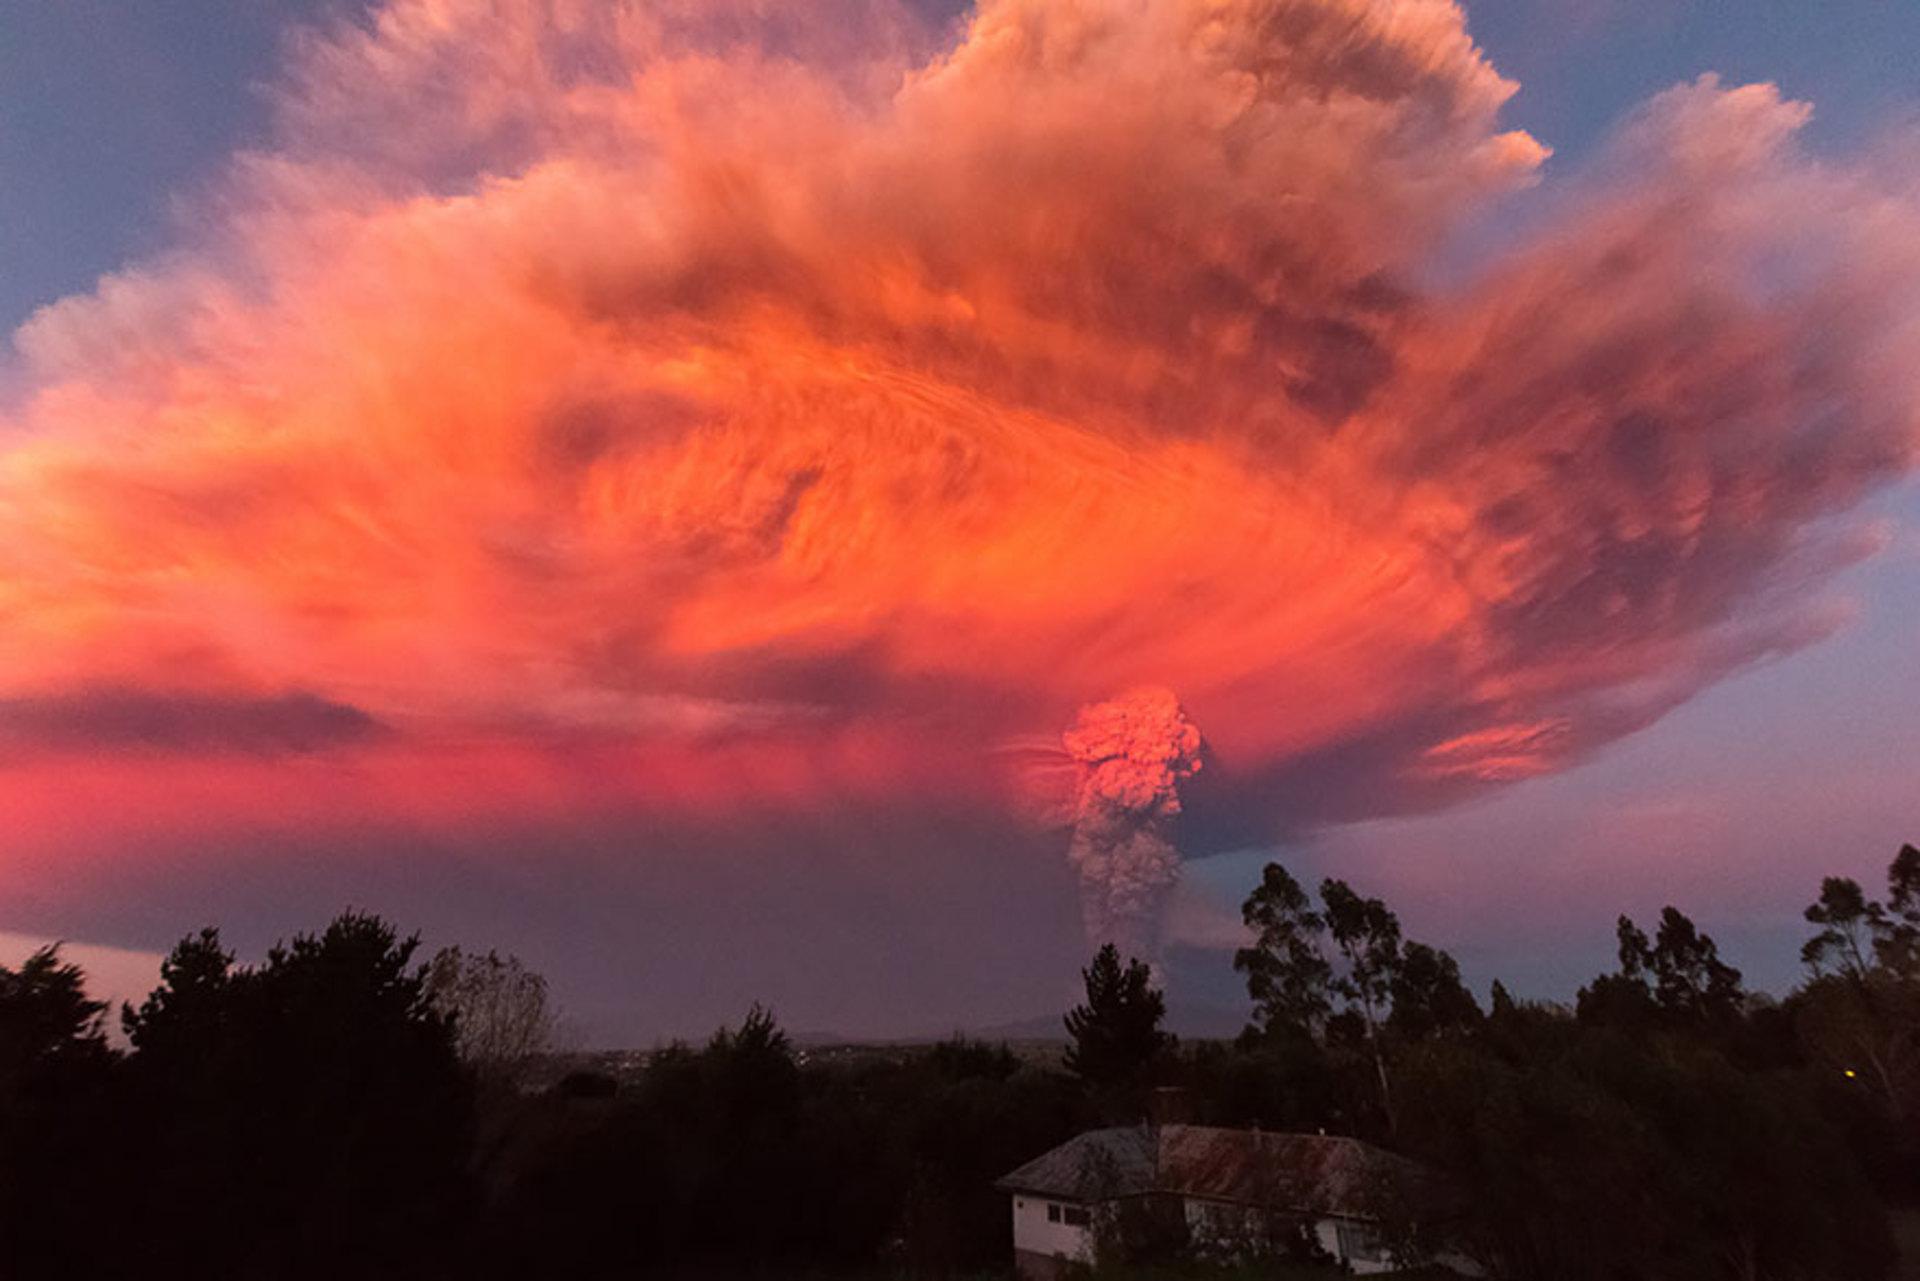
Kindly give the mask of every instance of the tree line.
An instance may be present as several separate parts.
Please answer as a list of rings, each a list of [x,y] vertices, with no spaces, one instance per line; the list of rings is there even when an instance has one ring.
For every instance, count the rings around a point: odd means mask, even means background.
[[[1181,1044],[1164,1031],[1165,1003],[1146,964],[1103,948],[1082,973],[1086,999],[1065,1015],[1066,1053],[1055,1061],[961,1038],[910,1053],[810,1064],[762,1009],[700,1044],[665,1046],[630,1084],[581,1072],[539,1091],[524,1085],[553,1028],[545,984],[513,958],[448,949],[427,960],[385,920],[352,911],[244,966],[210,929],[181,941],[152,994],[116,1013],[87,994],[84,975],[51,947],[0,973],[0,1278],[718,1276],[799,1272],[909,1276],[1007,1273],[1012,1255],[1007,1206],[992,1180],[1087,1127],[1140,1121],[1156,1088],[1180,1086],[1203,1123],[1352,1134],[1412,1156],[1444,1175],[1459,1197],[1438,1232],[1495,1277],[1534,1281],[1875,1279],[1893,1265],[1887,1207],[1912,1204],[1920,1183],[1920,852],[1904,847],[1891,865],[1884,899],[1832,878],[1807,910],[1806,981],[1780,1001],[1749,991],[1710,938],[1672,907],[1647,929],[1621,918],[1616,963],[1563,1004],[1517,1001],[1497,982],[1483,1008],[1445,950],[1406,938],[1389,906],[1331,878],[1311,892],[1274,863],[1243,906],[1249,942],[1236,956],[1251,1014],[1236,1041]]]
[[[1459,1198],[1440,1239],[1407,1244],[1462,1251],[1495,1277],[1548,1281],[1709,1278],[1823,1281],[1887,1276],[1895,1258],[1887,1208],[1913,1206],[1920,1180],[1920,851],[1904,846],[1890,866],[1884,904],[1850,880],[1829,877],[1807,912],[1806,981],[1780,1001],[1748,990],[1712,940],[1676,907],[1665,907],[1651,934],[1625,915],[1617,921],[1617,966],[1583,986],[1570,1004],[1516,1001],[1499,981],[1483,1009],[1446,951],[1405,938],[1389,906],[1329,877],[1313,896],[1280,864],[1269,864],[1242,911],[1252,941],[1234,959],[1247,984],[1253,1015],[1236,1043],[1179,1046],[1159,1028],[1165,1006],[1145,964],[1105,949],[1085,972],[1089,1001],[1069,1016],[1070,1062],[1121,1111],[1143,1083],[1186,1085],[1209,1122],[1356,1135],[1416,1158],[1445,1175]]]

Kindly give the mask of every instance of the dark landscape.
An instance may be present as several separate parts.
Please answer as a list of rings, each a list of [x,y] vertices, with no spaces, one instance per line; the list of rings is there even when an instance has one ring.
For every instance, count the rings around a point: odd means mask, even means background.
[[[1633,1277],[1893,1277],[1920,1192],[1920,851],[1907,845],[1890,865],[1884,898],[1832,877],[1806,912],[1808,981],[1780,999],[1752,992],[1685,915],[1669,907],[1651,932],[1621,917],[1618,964],[1562,1004],[1515,1001],[1497,981],[1483,1006],[1444,951],[1404,938],[1391,908],[1329,879],[1313,897],[1276,863],[1243,909],[1255,941],[1235,957],[1251,995],[1251,1019],[1236,1040],[1180,1042],[1164,1031],[1165,1003],[1145,963],[1102,949],[1058,1041],[798,1045],[759,1007],[705,1042],[636,1052],[555,1054],[545,982],[512,958],[448,949],[421,965],[415,944],[375,917],[353,913],[240,966],[211,929],[183,941],[167,959],[160,988],[116,1015],[128,1047],[109,1044],[107,1009],[84,995],[84,976],[50,948],[0,976],[0,1231],[11,1276],[187,1276],[986,1276],[1008,1274],[1016,1251],[1001,1177],[1078,1134],[1106,1127],[1187,1125],[1364,1139],[1415,1159],[1432,1180],[1377,1211],[1398,1273],[1446,1258],[1470,1275],[1582,1279]],[[1076,1268],[1097,1275],[1344,1275],[1345,1269],[1284,1233],[1208,1263],[1183,1226],[1110,1244]]]

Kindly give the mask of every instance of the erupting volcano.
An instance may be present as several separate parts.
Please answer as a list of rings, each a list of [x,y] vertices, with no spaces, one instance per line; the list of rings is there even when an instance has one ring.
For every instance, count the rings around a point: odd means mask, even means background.
[[[1179,784],[1201,769],[1203,743],[1199,730],[1188,721],[1172,691],[1144,687],[1111,701],[1083,708],[1076,725],[1063,736],[1063,745],[1082,771],[1069,856],[1081,878],[1086,935],[1090,944],[1116,943],[1123,957],[1157,958],[1166,898],[1179,879],[1180,855],[1172,840],[1171,822],[1180,812]]]
[[[1448,0],[988,0],[949,30],[882,2],[392,0],[291,41],[269,131],[188,206],[176,244],[26,323],[0,417],[0,806],[12,828],[0,895],[62,920],[112,879],[197,868],[207,831],[250,834],[208,877],[272,884],[276,832],[314,843],[400,831],[414,850],[457,849],[497,824],[602,823],[632,838],[528,839],[495,859],[506,882],[576,851],[597,870],[655,858],[663,829],[731,884],[786,856],[768,822],[811,823],[853,858],[961,860],[937,841],[860,844],[933,810],[949,825],[1016,823],[1017,797],[995,745],[1058,733],[1083,772],[1072,845],[1089,934],[1150,953],[1178,860],[1169,827],[1207,731],[1209,823],[1255,842],[1444,804],[1584,760],[1733,672],[1825,637],[1845,618],[1821,587],[1886,537],[1848,512],[1915,463],[1920,204],[1898,166],[1810,158],[1797,140],[1808,111],[1770,87],[1697,79],[1647,102],[1584,176],[1559,177],[1552,207],[1466,267],[1463,240],[1546,175],[1547,146],[1500,119],[1513,92]]]

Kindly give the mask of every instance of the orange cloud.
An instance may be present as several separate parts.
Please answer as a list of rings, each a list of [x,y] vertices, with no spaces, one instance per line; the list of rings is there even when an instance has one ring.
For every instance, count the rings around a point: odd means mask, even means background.
[[[995,791],[1006,744],[1060,729],[1078,706],[1143,682],[1174,689],[1218,754],[1211,801],[1255,832],[1433,805],[1469,789],[1564,767],[1745,663],[1807,643],[1834,621],[1807,589],[1869,544],[1829,520],[1916,458],[1912,340],[1920,239],[1905,175],[1811,161],[1793,143],[1806,111],[1764,86],[1687,85],[1653,101],[1553,223],[1459,289],[1422,283],[1449,234],[1540,174],[1546,148],[1497,122],[1512,88],[1475,49],[1451,0],[988,0],[948,50],[878,4],[770,26],[747,6],[390,0],[365,21],[295,41],[272,147],[243,155],[188,244],[41,313],[15,336],[26,369],[0,431],[0,796],[63,774],[147,797],[173,769],[215,778],[196,822],[350,773],[326,812],[617,802],[724,813],[750,796],[803,806],[868,795]],[[126,707],[209,711],[186,736],[126,731]],[[277,715],[380,733],[290,740]],[[79,820],[42,803],[48,831]]]

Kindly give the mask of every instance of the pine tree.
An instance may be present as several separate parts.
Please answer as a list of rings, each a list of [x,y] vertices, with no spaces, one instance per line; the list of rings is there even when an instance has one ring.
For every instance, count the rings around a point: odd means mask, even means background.
[[[1151,971],[1144,961],[1131,957],[1123,968],[1117,948],[1110,942],[1100,948],[1089,967],[1081,971],[1087,1000],[1066,1014],[1065,1027],[1073,1041],[1064,1058],[1067,1068],[1096,1086],[1123,1085],[1137,1080],[1145,1068],[1174,1042],[1160,1027],[1165,1015],[1164,995],[1153,986]]]

